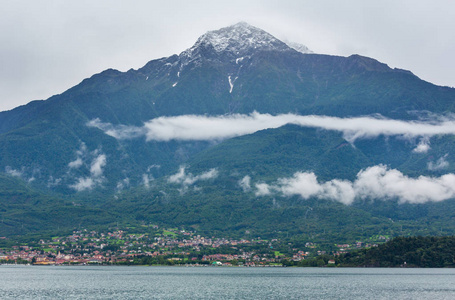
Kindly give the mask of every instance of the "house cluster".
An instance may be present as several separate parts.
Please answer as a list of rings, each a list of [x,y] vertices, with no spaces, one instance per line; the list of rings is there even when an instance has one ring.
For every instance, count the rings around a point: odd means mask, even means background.
[[[116,230],[105,232],[89,231],[85,230],[75,231],[67,236],[54,237],[48,240],[42,239],[36,242],[29,242],[7,248],[0,249],[0,263],[27,263],[40,265],[79,264],[109,264],[133,262],[135,258],[147,256],[154,258],[163,257],[176,263],[200,262],[205,263],[220,261],[226,262],[230,261],[257,262],[274,262],[284,259],[273,256],[273,251],[264,252],[280,242],[276,239],[270,241],[259,238],[251,239],[233,239],[206,237],[188,231],[175,229],[160,229],[155,225],[151,225],[148,231],[144,233],[133,233],[134,229]],[[247,250],[252,248],[256,250]]]
[[[10,247],[0,248],[0,263],[27,263],[41,265],[56,264],[103,264],[136,263],[141,258],[146,257],[160,259],[159,264],[168,261],[179,264],[198,263],[205,264],[220,263],[229,265],[232,263],[246,265],[267,265],[278,264],[286,260],[297,262],[303,260],[308,256],[323,255],[326,251],[319,249],[317,244],[312,242],[306,242],[304,249],[295,248],[289,243],[284,243],[277,239],[267,240],[259,237],[251,239],[233,239],[209,237],[205,237],[190,231],[175,229],[162,229],[155,225],[150,225],[145,228],[128,228],[124,230],[113,230],[105,232],[82,230],[74,231],[71,235],[54,237],[48,240],[42,239],[38,241],[19,244]],[[358,242],[353,244],[338,244],[332,254],[339,254],[365,246],[375,246]]]

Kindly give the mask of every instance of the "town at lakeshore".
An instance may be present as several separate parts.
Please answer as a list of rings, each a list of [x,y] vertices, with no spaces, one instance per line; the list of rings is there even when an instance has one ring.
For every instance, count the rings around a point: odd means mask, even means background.
[[[0,263],[16,263],[40,265],[60,265],[113,264],[138,265],[184,265],[203,266],[210,265],[233,266],[274,266],[293,265],[306,259],[329,254],[335,257],[356,249],[374,247],[385,242],[390,238],[383,236],[374,237],[375,242],[358,242],[350,244],[334,244],[331,251],[325,251],[316,243],[309,241],[296,245],[292,242],[275,239],[262,239],[258,237],[247,239],[232,239],[201,236],[195,232],[174,228],[160,228],[156,225],[150,225],[139,234],[137,228],[116,229],[105,231],[76,230],[70,235],[19,243],[4,243],[8,240],[5,236],[0,238],[4,242],[0,252]],[[329,264],[335,264],[334,259],[325,261]]]

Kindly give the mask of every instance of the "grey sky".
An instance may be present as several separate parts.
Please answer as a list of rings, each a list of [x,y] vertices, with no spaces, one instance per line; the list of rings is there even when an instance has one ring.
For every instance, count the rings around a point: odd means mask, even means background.
[[[352,54],[359,54],[375,58],[391,66],[410,70],[420,78],[439,85],[455,86],[455,33],[455,1],[449,0],[383,0],[379,1],[359,0],[340,1],[336,0],[300,0],[204,1],[200,0],[184,1],[159,1],[151,0],[128,1],[110,0],[102,1],[0,0],[1,7],[0,16],[0,111],[7,110],[36,99],[44,99],[60,93],[77,84],[85,78],[108,68],[114,68],[123,71],[140,67],[150,60],[179,53],[189,47],[205,32],[244,21],[261,28],[279,38],[304,44],[316,53],[348,56]]]

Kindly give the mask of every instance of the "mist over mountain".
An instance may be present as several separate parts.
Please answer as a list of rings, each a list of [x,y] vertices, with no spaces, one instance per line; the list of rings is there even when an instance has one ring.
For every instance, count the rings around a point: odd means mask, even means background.
[[[455,195],[455,162],[453,157],[455,125],[455,90],[422,81],[409,71],[394,69],[373,59],[356,55],[345,57],[316,54],[304,46],[283,42],[262,30],[243,22],[202,35],[192,47],[179,54],[150,61],[141,69],[122,72],[110,69],[94,75],[61,94],[0,113],[0,181],[17,182],[19,194],[51,195],[63,203],[74,203],[93,213],[103,211],[103,223],[114,221],[158,223],[217,231],[242,232],[246,229],[271,234],[270,224],[295,234],[320,232],[311,226],[318,224],[334,234],[338,222],[340,237],[351,231],[361,234],[355,222],[361,218],[371,230],[394,230],[394,221],[410,221],[409,232],[422,232],[425,223],[430,233],[443,222],[446,232],[455,232],[453,218],[444,208],[452,207]],[[8,220],[4,233],[15,233],[14,224],[27,222],[32,205],[18,213],[5,204],[7,195],[0,196],[2,217]],[[338,217],[326,212],[331,209],[341,211]],[[39,220],[27,229],[37,231]],[[345,224],[342,220],[357,215]],[[41,204],[49,208],[53,201]],[[47,216],[40,216],[49,224]]]

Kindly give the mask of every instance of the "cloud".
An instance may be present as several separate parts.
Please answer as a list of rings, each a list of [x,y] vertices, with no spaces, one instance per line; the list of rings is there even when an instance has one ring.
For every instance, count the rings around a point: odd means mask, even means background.
[[[357,179],[354,185],[357,196],[363,199],[370,198],[390,199],[397,198],[402,202],[415,203],[422,203],[432,201],[436,202],[446,200],[455,197],[455,174],[447,174],[440,177],[434,177],[420,176],[417,178],[410,178],[399,171],[394,169],[390,170],[381,165],[368,168],[362,171],[357,175]]]
[[[178,172],[176,174],[169,176],[168,181],[170,183],[182,183],[185,179],[186,178],[185,171],[185,167],[180,167]]]
[[[146,128],[137,127],[133,126],[121,125],[114,125],[110,123],[105,123],[101,122],[99,118],[97,118],[90,121],[86,124],[88,127],[92,127],[97,128],[103,131],[107,135],[111,136],[119,140],[132,139],[141,137],[146,134]]]
[[[106,165],[106,154],[98,154],[98,151],[94,151],[97,155],[92,161],[90,167],[90,176],[85,177],[81,177],[77,179],[75,184],[69,186],[77,191],[90,190],[99,185],[104,181],[103,169]]]
[[[83,161],[82,158],[78,157],[76,160],[72,161],[68,164],[68,167],[71,169],[77,169],[83,165]]]
[[[306,173],[297,172],[290,178],[282,178],[278,180],[278,190],[283,194],[287,196],[292,195],[299,195],[305,199],[318,194],[322,192],[322,186],[318,183],[316,175],[313,173]]]
[[[448,155],[449,154],[447,154],[442,157],[441,157],[434,163],[430,161],[427,165],[428,170],[432,171],[436,171],[444,169],[448,167],[449,166],[449,162],[446,159]]]
[[[152,164],[154,165],[150,165],[147,169],[147,172],[149,172],[153,169],[160,169],[161,167],[161,165],[160,165]]]
[[[124,188],[129,187],[130,183],[130,179],[128,178],[124,178],[124,179],[118,182],[117,183],[117,184],[116,188],[117,192],[121,192]]]
[[[259,184],[255,184],[256,190],[255,195],[258,196],[266,196],[272,194],[271,188],[268,184],[264,183],[257,183]]]
[[[47,187],[50,188],[57,186],[61,183],[62,179],[63,178],[54,178],[53,176],[49,176],[48,180]]]
[[[106,155],[102,154],[101,154],[94,159],[91,165],[90,172],[93,177],[98,177],[102,176],[103,172],[103,168],[106,164]]]
[[[7,166],[5,168],[6,175],[7,174],[14,177],[21,177],[21,179],[24,174],[24,170],[22,169],[23,170],[18,170],[11,168],[13,167]]]
[[[40,174],[41,169],[36,167],[31,170],[30,169],[32,168],[28,167],[21,167],[21,169],[20,170],[12,168],[11,166],[6,166],[5,168],[5,172],[6,174],[11,176],[20,178],[28,183],[30,183],[36,180],[35,176],[40,177],[41,173]]]
[[[218,171],[215,169],[211,169],[208,171],[196,176],[190,173],[186,174],[185,167],[181,166],[176,174],[169,176],[168,181],[169,183],[182,184],[183,186],[187,186],[192,185],[196,182],[199,181],[203,181],[215,178],[218,176]]]
[[[417,146],[413,151],[413,152],[418,153],[426,153],[431,149],[430,144],[429,138],[427,137],[423,137],[425,138],[422,138]]]
[[[351,204],[355,198],[355,192],[352,183],[348,181],[338,180],[337,179],[321,184],[319,183],[315,174],[306,172],[297,172],[290,178],[282,178],[278,180],[278,185],[274,189],[286,196],[298,195],[305,199],[313,197],[335,200],[347,204]]]
[[[155,178],[151,175],[147,174],[143,174],[142,176],[142,180],[143,184],[145,187],[145,188],[149,189],[150,188],[150,184],[154,179]]]
[[[306,172],[298,172],[289,178],[279,178],[276,184],[269,185],[265,183],[256,184],[256,190],[255,195],[260,196],[271,195],[277,193],[286,196],[292,196],[297,195],[305,199],[313,197],[338,201],[347,205],[351,204],[357,199],[380,199],[384,200],[397,199],[402,203],[414,203],[437,202],[455,198],[455,174],[447,174],[440,177],[433,177],[421,176],[417,178],[410,178],[399,171],[395,169],[390,169],[383,165],[378,165],[362,170],[357,174],[357,178],[354,182],[335,179],[321,184],[314,173]]]
[[[82,178],[78,178],[76,183],[69,186],[79,192],[82,191],[86,190],[90,190],[96,185],[96,181],[93,178],[89,177],[83,177],[85,178],[80,177]]]
[[[72,161],[68,164],[68,167],[71,169],[76,169],[80,168],[83,164],[83,159],[87,154],[87,148],[85,144],[85,143],[82,142],[79,150],[75,152],[77,156],[76,160]]]
[[[338,201],[347,205],[351,204],[354,200],[356,195],[355,190],[352,186],[351,182],[343,180],[335,179],[325,183],[322,185],[323,191],[319,196],[320,198],[324,198],[333,200]]]
[[[455,134],[455,121],[454,117],[439,118],[432,120],[407,121],[388,119],[379,115],[364,117],[343,118],[326,116],[309,115],[305,116],[290,114],[273,115],[254,112],[248,115],[236,114],[217,116],[187,115],[155,118],[145,123],[143,127],[120,125],[113,125],[109,123],[103,123],[98,119],[90,121],[87,125],[102,130],[107,134],[118,139],[130,139],[145,136],[147,141],[194,140],[219,140],[253,133],[263,129],[276,128],[289,124],[293,124],[305,127],[317,128],[342,132],[345,139],[352,143],[361,138],[372,138],[382,135],[386,136],[423,137],[421,144],[417,151],[429,150],[428,137],[436,135]]]
[[[154,169],[159,169],[162,167],[159,165],[154,164],[147,167],[146,173],[142,174],[142,183],[146,189],[149,189],[150,187],[150,183],[155,180],[154,176],[151,174],[149,173]]]
[[[248,176],[243,177],[239,182],[240,187],[246,192],[251,190],[251,177],[247,175]]]

